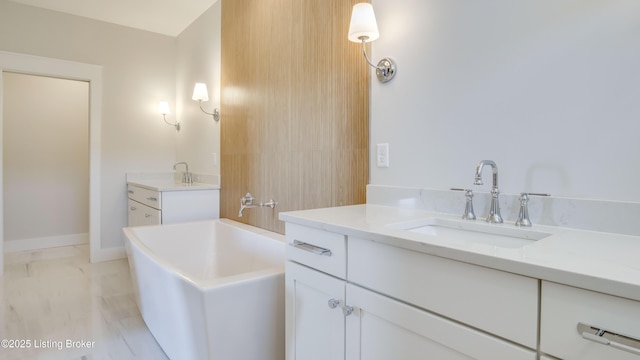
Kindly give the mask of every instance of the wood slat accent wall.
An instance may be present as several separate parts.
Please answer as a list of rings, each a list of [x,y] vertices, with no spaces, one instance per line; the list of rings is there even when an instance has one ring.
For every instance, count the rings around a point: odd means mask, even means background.
[[[365,188],[368,181],[369,95],[369,70],[362,56],[359,45],[348,41],[347,34],[352,6],[359,0],[222,0],[221,129],[221,216],[284,234],[284,224],[278,220],[278,212],[285,211],[365,203]],[[237,217],[241,196],[250,191],[259,202],[273,198],[279,203],[274,211],[267,208],[246,210],[242,218]]]

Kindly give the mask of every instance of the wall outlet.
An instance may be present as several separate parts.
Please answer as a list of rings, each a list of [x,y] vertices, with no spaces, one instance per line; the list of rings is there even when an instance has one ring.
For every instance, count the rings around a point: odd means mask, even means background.
[[[387,143],[380,143],[382,144],[377,144],[377,167],[389,167],[389,144]]]

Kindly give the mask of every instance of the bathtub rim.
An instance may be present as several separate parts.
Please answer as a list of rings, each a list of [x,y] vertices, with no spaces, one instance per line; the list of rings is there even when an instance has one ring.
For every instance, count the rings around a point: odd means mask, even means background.
[[[229,219],[224,218],[222,219],[217,219],[180,223],[160,225],[151,225],[151,227],[183,227],[188,225],[219,223],[236,228],[241,231],[249,232],[258,236],[268,238],[269,240],[281,243],[283,252],[283,259],[281,267],[270,267],[262,269],[213,279],[204,279],[193,277],[185,273],[163,258],[159,256],[141,240],[140,240],[134,230],[146,228],[148,226],[130,227],[123,228],[123,232],[125,236],[127,255],[129,257],[130,246],[136,246],[144,256],[148,257],[154,262],[167,269],[189,284],[204,292],[228,286],[234,286],[268,277],[284,275],[286,258],[284,255],[286,242],[284,235]]]

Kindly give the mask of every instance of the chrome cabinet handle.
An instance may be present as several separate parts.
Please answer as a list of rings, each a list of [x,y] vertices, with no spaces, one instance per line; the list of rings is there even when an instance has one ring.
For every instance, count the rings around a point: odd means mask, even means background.
[[[132,190],[128,190],[129,195],[130,194],[134,194],[134,191]]]
[[[355,309],[351,306],[344,306],[342,309],[344,316],[346,317],[352,314],[354,310]]]
[[[330,309],[334,309],[338,307],[340,303],[340,301],[336,299],[331,299],[329,300],[328,301],[328,305]]]
[[[591,341],[614,348],[632,353],[640,356],[640,339],[618,333],[597,327],[582,323],[577,323],[577,332],[585,339]]]
[[[155,197],[147,197],[146,199],[150,201],[157,201],[159,200]]]
[[[151,215],[147,213],[145,214],[145,218],[147,218],[151,217]]]
[[[318,255],[327,256],[331,256],[332,254],[331,250],[303,242],[296,240],[294,240],[290,245],[296,248]]]
[[[135,211],[136,209],[136,207],[132,206],[130,208],[131,211]]]

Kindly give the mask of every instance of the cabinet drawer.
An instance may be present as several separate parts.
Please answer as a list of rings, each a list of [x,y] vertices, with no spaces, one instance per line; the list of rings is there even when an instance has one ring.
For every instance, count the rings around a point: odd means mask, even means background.
[[[381,293],[388,295],[419,307],[511,340],[533,349],[537,348],[538,302],[538,280],[530,278],[390,246],[349,236],[348,243],[348,272],[350,281]]]
[[[286,223],[287,259],[302,264],[343,279],[346,278],[346,238],[344,235],[311,228],[294,224]]]
[[[157,191],[151,190],[133,185],[128,185],[128,197],[131,199],[154,208],[157,209],[161,209],[161,193]]]
[[[640,339],[640,302],[554,283],[543,281],[541,293],[541,351],[545,353],[565,359],[577,359],[584,360],[593,359],[640,360],[640,341],[629,341],[628,337]],[[613,342],[609,346],[590,340],[585,339],[578,330],[578,322],[609,332],[603,335]],[[617,347],[630,347],[630,352],[617,349]],[[611,333],[626,335],[627,338],[611,335]],[[589,334],[596,331],[589,329]]]
[[[128,201],[128,226],[161,225],[161,211],[130,199]]]

